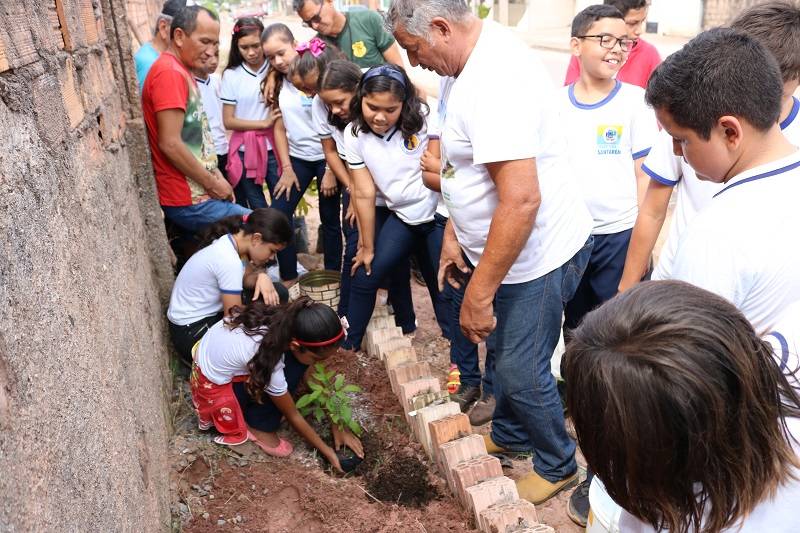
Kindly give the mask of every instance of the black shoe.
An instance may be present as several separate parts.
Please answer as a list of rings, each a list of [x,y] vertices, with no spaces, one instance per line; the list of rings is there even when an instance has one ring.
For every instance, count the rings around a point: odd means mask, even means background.
[[[492,420],[494,409],[495,411],[496,402],[493,395],[483,395],[469,413],[469,418],[471,426],[480,426],[485,424]]]
[[[581,527],[585,528],[587,524],[589,510],[590,510],[589,494],[590,480],[583,480],[577,487],[570,496],[567,511],[568,517],[575,523]]]
[[[481,397],[481,391],[480,386],[465,385],[466,384],[461,383],[456,393],[450,395],[450,399],[458,403],[460,408],[461,412],[465,412]]]

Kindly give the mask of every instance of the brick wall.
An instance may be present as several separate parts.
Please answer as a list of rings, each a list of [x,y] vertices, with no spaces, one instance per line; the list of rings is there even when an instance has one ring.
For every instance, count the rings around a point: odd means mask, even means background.
[[[704,29],[725,25],[742,10],[764,0],[705,0],[704,7],[703,25]]]
[[[132,62],[132,45],[124,0],[14,0],[0,3],[0,288],[0,531],[157,531],[169,527],[166,451],[169,381],[167,339],[163,314],[172,278],[160,209],[157,205]],[[128,0],[142,24],[159,2]]]

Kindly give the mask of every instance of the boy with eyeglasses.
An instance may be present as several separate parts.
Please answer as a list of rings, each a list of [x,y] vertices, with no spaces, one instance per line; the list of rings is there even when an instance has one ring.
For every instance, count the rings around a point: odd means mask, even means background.
[[[614,79],[634,46],[634,41],[628,37],[624,17],[618,9],[609,5],[594,5],[585,9],[574,18],[572,25],[571,51],[580,65],[580,77],[576,82],[562,89],[561,118],[567,132],[567,155],[594,223],[592,233],[594,241],[590,258],[575,294],[565,307],[565,339],[569,343],[569,332],[578,326],[584,315],[615,295],[621,278],[632,230],[637,217],[639,200],[647,188],[648,177],[640,167],[659,131],[653,110],[646,105],[643,88]],[[585,526],[588,510],[588,484],[590,478],[573,493],[568,514],[576,523]],[[568,387],[570,376],[564,376]]]
[[[652,72],[661,62],[661,58],[656,48],[640,37],[649,9],[650,0],[604,0],[603,4],[615,7],[623,14],[628,38],[634,40],[634,44],[628,55],[628,60],[620,69],[616,77],[620,81],[646,88],[647,82]],[[576,57],[572,57],[566,75],[564,84],[569,85],[576,82],[580,78],[581,69],[580,64]]]

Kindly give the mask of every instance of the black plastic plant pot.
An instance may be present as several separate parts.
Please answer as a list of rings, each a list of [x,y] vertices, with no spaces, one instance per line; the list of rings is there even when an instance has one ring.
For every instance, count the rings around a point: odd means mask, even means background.
[[[362,463],[363,459],[359,457],[347,447],[346,447],[341,450],[337,450],[336,454],[339,460],[340,466],[345,473],[351,473]]]

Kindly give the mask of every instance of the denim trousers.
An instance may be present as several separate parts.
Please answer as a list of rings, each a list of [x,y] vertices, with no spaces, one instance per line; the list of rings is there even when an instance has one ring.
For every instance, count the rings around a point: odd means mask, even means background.
[[[374,309],[376,294],[382,280],[390,274],[398,264],[408,259],[414,253],[427,286],[439,320],[448,321],[448,315],[439,294],[437,283],[438,264],[443,234],[443,226],[432,221],[416,225],[409,225],[399,219],[395,213],[390,213],[380,230],[375,233],[375,250],[371,268],[371,275],[367,275],[363,266],[357,270],[351,282],[348,318],[350,328],[345,348],[356,349],[360,346],[368,323]]]
[[[162,206],[165,217],[177,226],[192,233],[197,233],[209,225],[225,217],[236,215],[244,215],[249,214],[252,210],[226,200],[210,199],[195,205],[185,206]]]
[[[274,175],[268,173],[267,180],[272,200],[271,207],[278,209],[287,216],[294,228],[294,213],[298,203],[306,191],[312,180],[316,177],[319,191],[325,171],[326,163],[324,159],[317,161],[308,161],[297,158],[291,157],[291,164],[300,185],[300,191],[292,187],[289,199],[283,194],[276,198],[274,192],[275,187],[279,179],[276,171]],[[330,197],[319,196],[320,217],[323,233],[324,264],[326,269],[338,271],[341,265],[342,251],[342,232],[340,224],[340,195],[338,191]],[[297,252],[294,242],[290,242],[285,249],[277,253],[281,280],[291,280],[297,278]]]
[[[469,386],[482,386],[482,395],[494,395],[493,387],[495,368],[495,336],[494,332],[488,336],[485,342],[487,350],[483,377],[479,367],[478,345],[466,338],[461,330],[459,320],[461,307],[469,277],[457,290],[446,282],[442,296],[449,301],[451,315],[450,326],[451,337],[450,358],[451,363],[456,364],[459,370],[461,384]]]
[[[393,307],[396,325],[402,328],[403,333],[412,333],[416,327],[416,320],[410,286],[410,266],[408,261],[401,261],[382,283],[382,287],[388,288],[388,297]],[[357,252],[359,233],[356,224],[351,225],[344,217],[350,204],[350,194],[345,190],[342,195],[342,226],[345,239],[345,247],[342,265],[340,288],[340,299],[337,311],[340,317],[347,317],[349,308],[352,262]],[[375,233],[379,233],[390,212],[385,206],[375,206]]]
[[[495,296],[494,305],[497,318],[494,390],[497,403],[493,418],[491,438],[495,443],[509,450],[533,452],[533,467],[537,474],[553,483],[576,472],[575,443],[566,432],[562,406],[551,370],[551,359],[559,339],[564,305],[573,297],[591,255],[593,241],[591,235],[585,245],[566,263],[541,277],[525,283],[501,285]]]
[[[261,184],[256,184],[254,179],[246,178],[246,170],[244,167],[244,152],[241,151],[237,153],[242,161],[242,175],[238,183],[234,188],[234,193],[236,197],[236,202],[240,205],[251,209],[264,208],[269,207]],[[268,154],[266,182],[269,183],[271,178],[277,179],[278,170],[277,161],[271,149]]]

